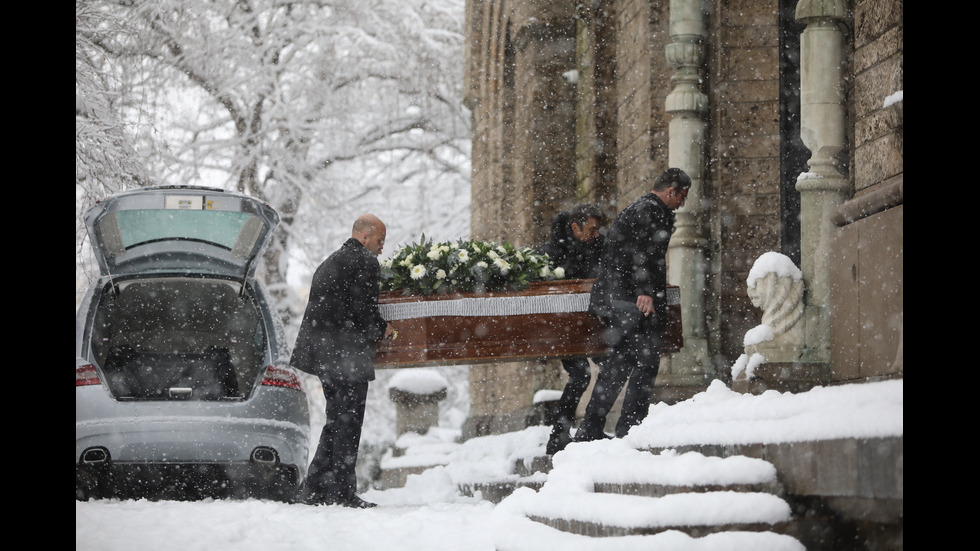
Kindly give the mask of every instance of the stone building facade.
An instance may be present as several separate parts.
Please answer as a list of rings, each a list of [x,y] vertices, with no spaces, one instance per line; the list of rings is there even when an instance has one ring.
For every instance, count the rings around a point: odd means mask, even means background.
[[[546,241],[552,216],[580,201],[596,202],[611,216],[649,190],[653,178],[671,165],[685,169],[695,182],[686,204],[679,212],[669,254],[669,282],[681,288],[685,348],[663,362],[658,381],[659,400],[685,399],[716,378],[730,379],[730,368],[742,351],[745,332],[758,324],[760,314],[746,294],[746,277],[756,258],[770,250],[786,254],[802,269],[806,283],[805,344],[799,362],[818,384],[903,376],[903,3],[896,0],[467,0],[466,104],[473,114],[471,237],[533,246]],[[561,387],[563,375],[557,361],[479,365],[471,368],[471,419],[465,430],[471,436],[517,428],[528,416],[536,390]]]

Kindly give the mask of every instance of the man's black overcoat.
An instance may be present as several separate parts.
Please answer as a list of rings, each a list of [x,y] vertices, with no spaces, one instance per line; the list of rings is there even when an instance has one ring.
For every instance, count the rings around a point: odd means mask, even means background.
[[[638,295],[647,295],[653,297],[655,309],[659,315],[666,307],[666,255],[669,242],[674,229],[675,215],[658,196],[648,192],[618,214],[608,233],[605,252],[601,261],[600,272],[591,294],[590,305],[592,312],[607,319],[615,317],[613,301],[635,302]]]
[[[318,267],[312,280],[309,300],[290,362],[293,367],[314,375],[325,375],[338,382],[361,382],[374,380],[375,343],[383,337],[387,323],[379,312],[377,305],[380,277],[380,266],[377,259],[356,239],[350,238]]]

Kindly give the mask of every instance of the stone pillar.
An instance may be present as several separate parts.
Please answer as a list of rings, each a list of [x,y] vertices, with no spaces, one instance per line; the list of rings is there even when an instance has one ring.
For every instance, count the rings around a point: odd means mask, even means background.
[[[846,0],[800,0],[796,10],[796,18],[807,24],[801,36],[801,139],[812,154],[809,163],[809,171],[799,177],[796,187],[801,196],[801,267],[807,287],[807,302],[804,314],[805,345],[802,359],[806,362],[830,362],[830,251],[836,231],[832,218],[850,190],[849,179],[841,173],[837,156],[845,148],[846,108],[845,101],[846,51],[845,26],[848,14]]]
[[[707,109],[707,97],[699,88],[699,72],[704,56],[705,22],[702,0],[671,0],[669,29],[673,42],[666,47],[666,57],[676,71],[671,80],[673,88],[666,98],[666,111],[672,115],[669,125],[669,166],[683,169],[692,178],[693,184],[685,205],[676,212],[676,230],[671,240],[668,253],[668,282],[680,286],[684,345],[683,349],[671,358],[659,378],[667,386],[697,386],[706,384],[713,378],[714,369],[709,356],[705,324],[706,267],[705,252],[708,242],[702,231],[700,220],[702,212],[705,135],[704,113]]]
[[[404,370],[392,378],[389,384],[389,397],[396,405],[396,437],[408,432],[412,432],[422,435],[426,434],[430,428],[438,425],[439,415],[439,402],[446,398],[448,384],[444,377],[436,372],[429,370]]]

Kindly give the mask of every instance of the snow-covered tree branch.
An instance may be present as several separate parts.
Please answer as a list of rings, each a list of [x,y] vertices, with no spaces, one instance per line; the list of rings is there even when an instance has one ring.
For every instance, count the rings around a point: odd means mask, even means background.
[[[317,263],[331,246],[315,233],[295,229],[325,218],[351,219],[344,202],[370,190],[357,189],[370,179],[371,187],[446,179],[468,180],[469,118],[462,106],[463,3],[457,0],[289,0],[79,0],[76,11],[97,14],[104,23],[93,27],[77,16],[76,38],[109,67],[76,70],[78,82],[95,80],[99,69],[122,99],[103,108],[129,130],[129,154],[116,156],[140,166],[148,176],[118,183],[120,187],[153,183],[210,185],[239,190],[270,202],[282,215],[282,227],[265,257],[263,278],[285,303],[287,259],[300,257]],[[116,174],[139,174],[107,163],[106,170]],[[125,26],[105,25],[109,21],[125,22]]]

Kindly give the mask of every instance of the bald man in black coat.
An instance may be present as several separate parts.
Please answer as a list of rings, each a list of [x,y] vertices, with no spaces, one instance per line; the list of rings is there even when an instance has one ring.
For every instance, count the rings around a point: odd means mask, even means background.
[[[312,281],[309,300],[290,362],[293,367],[320,377],[326,402],[326,420],[308,473],[297,501],[312,505],[337,505],[356,508],[374,507],[357,496],[355,468],[369,382],[375,378],[374,368],[375,346],[379,340],[391,334],[391,329],[377,308],[380,278],[380,266],[377,259],[383,248],[386,232],[385,224],[374,215],[364,214],[354,223],[351,237],[317,268]]]

